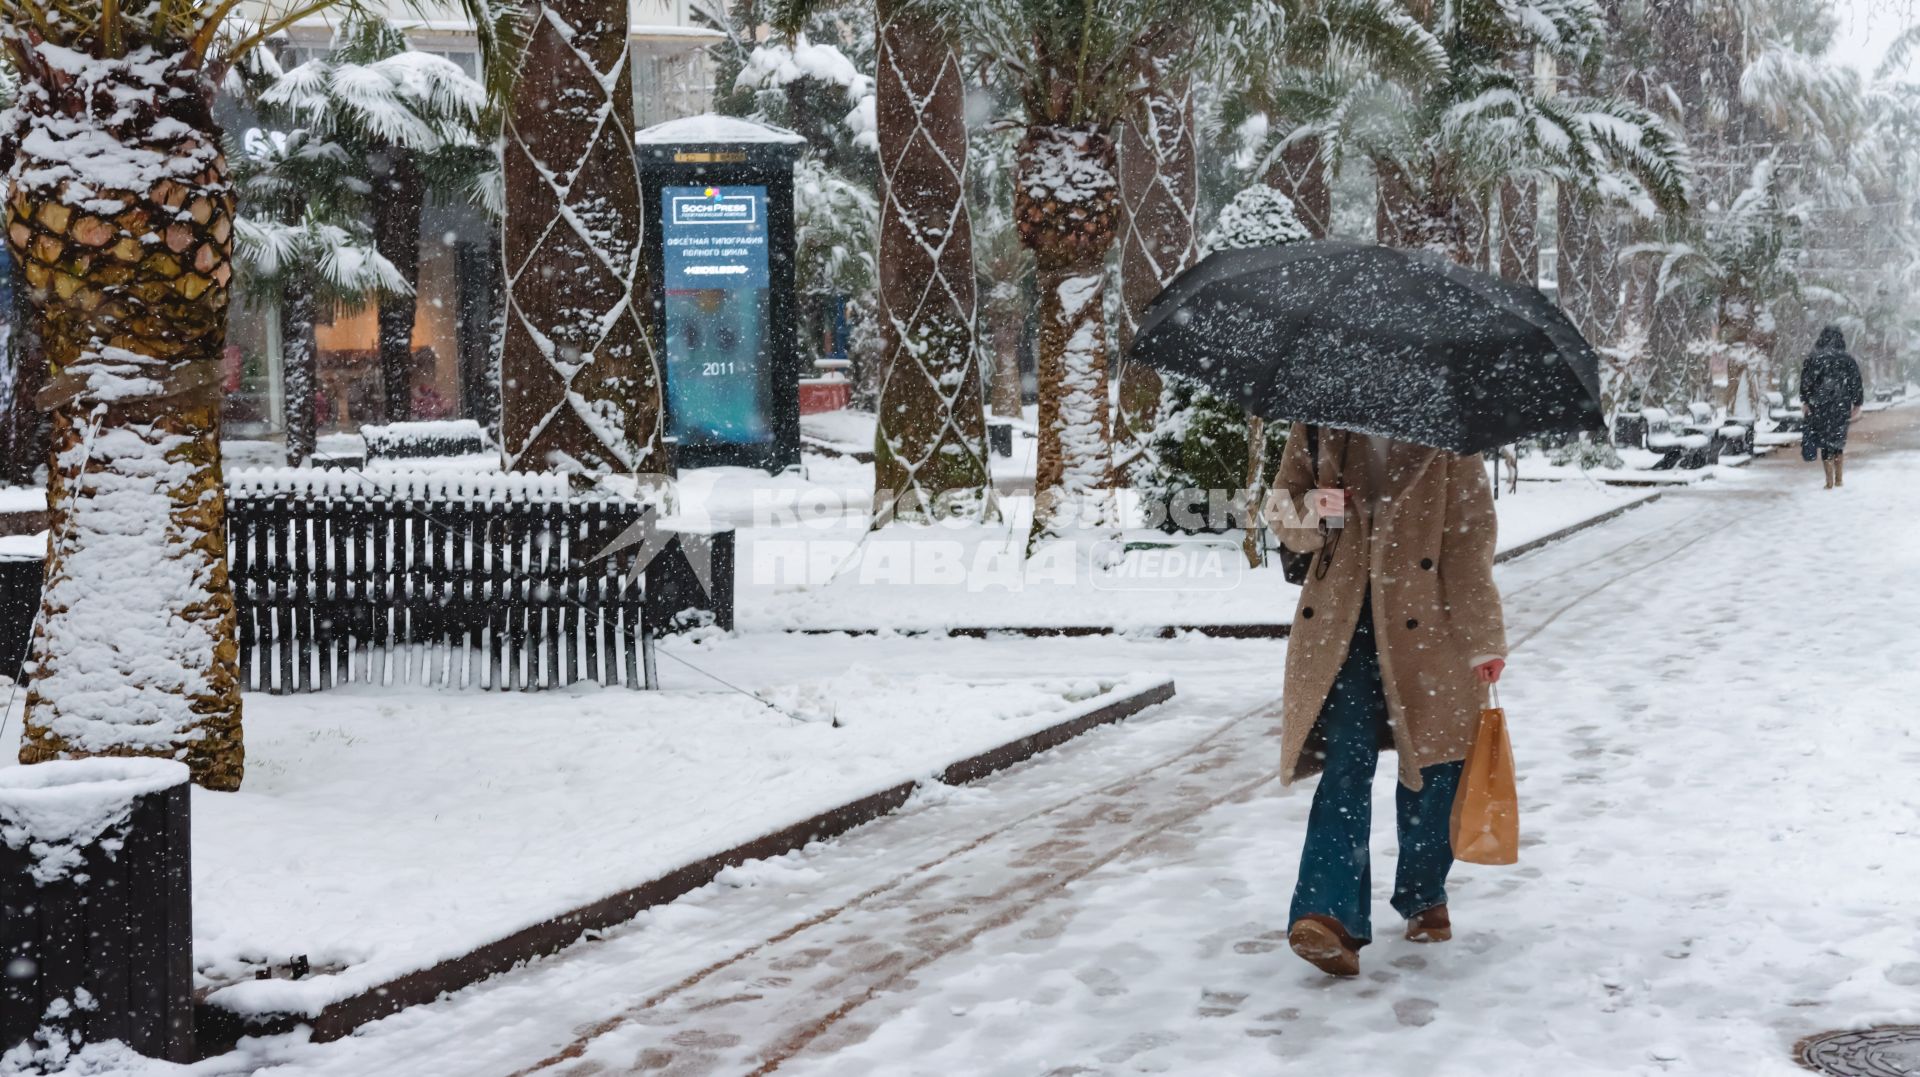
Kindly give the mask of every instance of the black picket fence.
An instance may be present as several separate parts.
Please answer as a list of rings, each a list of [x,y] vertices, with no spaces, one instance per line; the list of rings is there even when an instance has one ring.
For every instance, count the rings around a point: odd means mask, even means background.
[[[243,675],[248,689],[278,693],[315,691],[346,683],[409,683],[457,688],[530,689],[589,682],[638,688],[653,685],[651,638],[686,622],[691,609],[731,629],[732,533],[678,535],[650,564],[634,565],[647,548],[638,541],[602,556],[615,541],[638,526],[651,510],[624,499],[567,497],[564,484],[495,477],[476,483],[332,480],[319,490],[242,477],[229,490],[228,526]],[[692,572],[693,544],[711,543],[710,588]]]
[[[652,511],[630,500],[571,496],[561,476],[395,474],[370,478],[331,471],[241,471],[228,486],[229,567],[237,606],[240,659],[245,688],[279,694],[316,691],[343,684],[417,684],[452,688],[535,689],[587,682],[636,688],[655,685],[650,641],[659,634],[707,623],[733,628],[733,532],[675,534],[664,547],[639,543],[598,556]],[[0,671],[15,676],[26,653],[40,589],[39,561],[0,562]]]

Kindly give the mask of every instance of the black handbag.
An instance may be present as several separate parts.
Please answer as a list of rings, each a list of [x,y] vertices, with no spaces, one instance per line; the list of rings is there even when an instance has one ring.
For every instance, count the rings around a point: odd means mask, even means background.
[[[1289,584],[1305,585],[1317,552],[1297,552],[1283,546],[1281,550],[1281,562],[1284,578]],[[1317,427],[1308,424],[1305,428],[1309,455],[1310,471],[1318,482],[1317,458],[1318,448]],[[1321,527],[1324,542],[1326,528],[1323,521]]]

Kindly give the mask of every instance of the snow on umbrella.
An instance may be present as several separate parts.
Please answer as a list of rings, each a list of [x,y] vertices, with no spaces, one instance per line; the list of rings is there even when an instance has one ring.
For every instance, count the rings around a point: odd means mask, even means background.
[[[1453,264],[1433,254],[1344,241],[1312,241],[1277,247],[1216,252],[1172,282],[1149,308],[1129,356],[1166,374],[1191,379],[1265,419],[1298,421],[1354,430],[1468,454],[1551,431],[1602,430],[1596,355],[1558,307],[1538,291]]]

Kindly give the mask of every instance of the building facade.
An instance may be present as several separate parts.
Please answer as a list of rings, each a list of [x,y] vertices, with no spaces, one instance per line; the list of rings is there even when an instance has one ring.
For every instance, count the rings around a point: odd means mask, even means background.
[[[472,414],[490,367],[492,305],[498,268],[494,263],[494,223],[473,206],[429,204],[423,209],[411,377],[415,419],[451,418]],[[726,35],[696,24],[686,0],[629,0],[636,128],[704,112],[714,93],[708,48]],[[285,397],[279,315],[274,303],[240,298],[233,312],[225,369],[227,435],[232,438],[273,440],[284,434]],[[320,433],[349,432],[384,418],[376,313],[370,308],[354,313],[322,311],[316,331],[318,379],[316,406]],[[445,57],[477,76],[480,62],[472,28],[449,4],[408,4],[395,0],[378,0],[368,6],[405,30],[413,48]],[[331,19],[319,17],[292,27],[281,59],[287,67],[327,54],[335,28]],[[229,128],[246,124],[245,113],[236,113]]]

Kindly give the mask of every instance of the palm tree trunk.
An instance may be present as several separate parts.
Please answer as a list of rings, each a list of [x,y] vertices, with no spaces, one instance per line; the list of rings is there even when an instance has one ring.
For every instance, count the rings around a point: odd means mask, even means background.
[[[1248,419],[1248,461],[1244,481],[1248,505],[1256,509],[1262,504],[1266,491],[1266,440],[1265,421],[1255,414]],[[1266,527],[1256,510],[1248,514],[1243,540],[1243,553],[1250,567],[1260,567],[1262,554],[1262,533]]]
[[[1100,130],[1083,127],[1030,126],[1017,154],[1015,214],[1022,242],[1036,253],[1038,295],[1039,440],[1034,514],[1027,547],[1030,552],[1074,526],[1100,530],[1111,529],[1112,446],[1108,393],[1109,344],[1103,307],[1107,280],[1104,261],[1117,232],[1118,214],[1114,145]]]
[[[1597,343],[1611,340],[1618,312],[1618,275],[1609,234],[1613,226],[1612,214],[1591,197],[1572,192],[1562,184],[1557,201],[1559,247],[1556,275],[1560,303],[1584,336]]]
[[[503,446],[509,468],[596,473],[666,474],[671,470],[664,439],[661,359],[648,313],[652,296],[642,262],[641,197],[633,140],[633,98],[627,33],[629,17],[625,0],[550,0],[533,9],[518,81],[507,110],[504,158],[506,203],[513,208],[502,223],[507,309],[502,365]]]
[[[50,380],[39,401],[53,409],[53,460],[49,481],[52,539],[29,686],[21,762],[94,755],[180,757],[205,788],[237,789],[244,767],[234,606],[228,578],[219,438],[219,373],[228,315],[233,197],[211,107],[213,84],[177,57],[162,70],[124,60],[90,61],[84,79],[40,65],[23,72],[20,105],[26,137],[6,212],[8,239],[24,267],[28,296],[41,327]],[[168,108],[128,106],[153,97],[156,75]],[[92,169],[101,157],[139,167]]]
[[[1193,88],[1189,77],[1168,73],[1168,64],[1191,46],[1190,35],[1169,35],[1169,51],[1149,92],[1142,97],[1130,122],[1121,125],[1118,158],[1119,196],[1122,210],[1118,278],[1122,302],[1118,327],[1120,351],[1118,405],[1113,421],[1117,471],[1124,476],[1146,453],[1157,419],[1162,386],[1158,373],[1144,364],[1128,362],[1125,356],[1149,303],[1180,273],[1198,261],[1197,213],[1199,187]]]
[[[1288,142],[1261,179],[1266,185],[1282,192],[1293,202],[1296,216],[1312,238],[1321,239],[1331,234],[1331,186],[1326,163],[1322,156],[1322,140],[1317,137],[1300,137]]]
[[[1020,347],[1023,334],[1025,311],[1018,284],[1002,283],[995,290],[1003,289],[1012,294],[1005,296],[991,295],[983,315],[988,326],[987,338],[991,351],[990,401],[992,414],[998,418],[1018,419],[1022,417],[1022,386],[1020,366]]]
[[[1499,186],[1500,226],[1499,272],[1504,279],[1531,286],[1537,285],[1539,278],[1539,248],[1537,224],[1539,190],[1537,181],[1530,179],[1507,179]]]
[[[310,458],[315,448],[317,420],[315,397],[317,374],[317,348],[315,336],[315,299],[310,279],[303,273],[296,272],[288,275],[283,291],[281,306],[281,334],[284,380],[283,416],[287,459],[290,465],[300,466]]]
[[[387,168],[374,201],[374,235],[376,247],[406,281],[407,292],[382,296],[378,303],[378,346],[384,396],[384,421],[397,422],[412,419],[412,335],[417,312],[416,286],[419,278],[421,217],[425,199],[425,183],[412,151],[389,146]]]
[[[47,416],[33,403],[45,380],[45,360],[27,298],[25,278],[19,260],[10,260],[14,307],[4,313],[9,324],[0,369],[0,483],[27,485],[33,482],[36,470],[47,463],[49,449]]]
[[[878,6],[876,107],[881,209],[877,259],[884,351],[875,446],[875,526],[891,519],[986,518],[993,512],[975,320],[977,303],[972,230],[966,199],[966,81],[952,37],[930,15],[884,0]]]
[[[1455,188],[1449,170],[1440,162],[1431,162],[1424,182],[1418,183],[1396,162],[1378,161],[1379,187],[1375,216],[1381,244],[1406,249],[1428,249],[1464,266],[1475,266],[1477,253],[1469,196]]]

